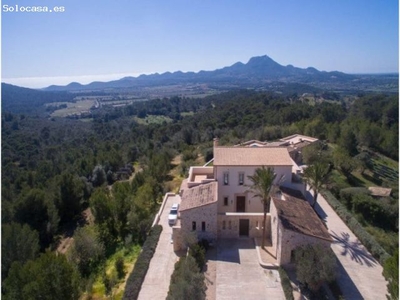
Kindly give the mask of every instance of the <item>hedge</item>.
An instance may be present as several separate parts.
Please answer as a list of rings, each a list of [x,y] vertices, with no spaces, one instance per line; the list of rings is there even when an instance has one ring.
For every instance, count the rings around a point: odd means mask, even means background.
[[[286,300],[294,300],[293,293],[293,288],[291,284],[290,280],[287,274],[285,269],[281,267],[279,267],[278,271],[281,279],[281,283],[285,296]]]
[[[390,256],[383,248],[362,226],[345,207],[345,206],[336,199],[328,190],[323,190],[319,192],[326,200],[329,204],[336,212],[339,216],[347,225],[350,229],[367,249],[371,253],[373,257],[380,261],[382,266],[386,259],[390,257]]]
[[[188,256],[180,258],[178,262],[175,265],[173,274],[171,276],[169,289],[168,294],[166,300],[180,300],[184,299],[197,300],[202,300],[206,299],[206,291],[205,276],[200,270],[198,266],[195,258],[189,254]]]
[[[138,257],[133,270],[129,276],[126,285],[123,297],[123,300],[137,299],[143,282],[145,278],[149,265],[155,251],[162,229],[162,225],[157,225],[152,227],[142,248],[142,250]]]

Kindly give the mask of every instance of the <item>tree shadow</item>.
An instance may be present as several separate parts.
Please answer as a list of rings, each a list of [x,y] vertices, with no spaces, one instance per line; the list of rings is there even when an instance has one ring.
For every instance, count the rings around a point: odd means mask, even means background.
[[[351,173],[347,173],[349,174],[346,174],[346,178],[349,183],[353,186],[359,187],[363,187],[365,184],[365,183]]]
[[[380,178],[373,177],[367,174],[364,173],[362,174],[363,178],[364,178],[369,181],[372,182],[377,185],[381,185],[382,184],[382,180],[378,179]]]
[[[325,223],[326,223],[327,214],[325,212],[321,207],[319,203],[317,202],[314,207],[314,210],[322,221]]]
[[[317,202],[314,206],[314,210],[322,221],[326,224],[326,221],[327,215],[324,210],[323,210],[318,202],[318,198],[317,197]],[[313,202],[313,197],[312,193],[308,190],[306,190],[305,193],[305,197],[310,204],[311,206]],[[317,196],[320,197],[320,195]]]
[[[344,256],[349,255],[352,260],[362,265],[366,264],[365,265],[369,267],[372,267],[377,264],[377,261],[365,250],[363,246],[358,240],[354,241],[355,242],[350,241],[350,237],[349,233],[343,232],[339,235],[332,231],[331,235],[334,240],[333,244],[340,244],[344,250],[340,254]]]

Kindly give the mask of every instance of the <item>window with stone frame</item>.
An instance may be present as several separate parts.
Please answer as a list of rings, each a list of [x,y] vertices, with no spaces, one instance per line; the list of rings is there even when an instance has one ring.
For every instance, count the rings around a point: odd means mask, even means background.
[[[224,172],[223,177],[224,175],[223,179],[224,177],[223,181],[224,179],[223,184],[225,185],[229,185],[229,174],[228,172]]]
[[[239,172],[239,180],[238,184],[240,185],[244,185],[244,174],[245,176],[244,172]]]
[[[223,202],[224,206],[228,206],[229,202],[229,198],[226,196],[225,196],[223,201],[225,202]]]

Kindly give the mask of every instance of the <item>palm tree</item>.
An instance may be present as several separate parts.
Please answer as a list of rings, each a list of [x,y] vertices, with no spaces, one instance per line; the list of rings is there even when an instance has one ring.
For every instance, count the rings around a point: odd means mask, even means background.
[[[312,165],[311,165],[304,170],[304,172],[303,176],[307,184],[310,185],[310,189],[312,189],[314,193],[312,206],[314,209],[315,203],[316,205],[318,195],[322,188],[322,187],[326,182],[328,178],[330,168],[328,164],[320,163],[322,162],[318,162]]]
[[[276,177],[273,168],[262,166],[261,168],[257,168],[253,176],[248,176],[248,179],[253,183],[247,187],[254,193],[254,197],[259,197],[263,203],[264,211],[263,223],[262,244],[262,248],[266,247],[265,246],[265,237],[266,219],[266,215],[270,209],[271,196],[275,190],[275,187],[273,183]]]

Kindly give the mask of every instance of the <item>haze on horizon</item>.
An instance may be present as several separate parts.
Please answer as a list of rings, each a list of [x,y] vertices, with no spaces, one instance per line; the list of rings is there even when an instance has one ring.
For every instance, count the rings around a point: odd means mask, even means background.
[[[398,21],[399,9],[397,0],[379,1],[365,1],[361,0],[325,2],[319,1],[288,1],[284,3],[273,1],[231,1],[223,0],[216,3],[209,0],[188,3],[182,0],[162,1],[120,1],[116,3],[107,3],[90,0],[83,2],[73,0],[62,3],[48,0],[42,0],[36,5],[65,6],[65,13],[42,13],[2,12],[2,82],[28,87],[39,88],[55,84],[67,84],[74,81],[84,84],[94,81],[106,81],[143,74],[183,71],[213,70],[234,64],[239,61],[245,63],[253,56],[267,55],[281,65],[292,65],[303,68],[314,67],[322,71],[339,71],[347,73],[399,73],[399,52]],[[19,5],[33,5],[27,0],[21,0]]]

